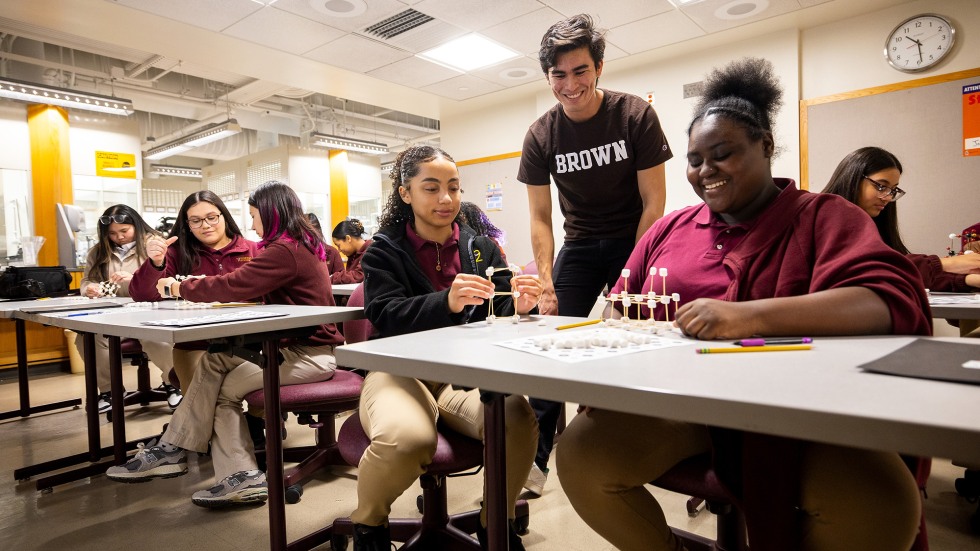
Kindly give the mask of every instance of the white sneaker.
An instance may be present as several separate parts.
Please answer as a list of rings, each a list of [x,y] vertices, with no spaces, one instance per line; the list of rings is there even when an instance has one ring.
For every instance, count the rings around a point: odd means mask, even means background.
[[[533,463],[524,487],[528,492],[537,496],[541,496],[548,477],[549,471],[547,468],[543,470],[535,463]]]
[[[174,410],[179,406],[183,398],[181,391],[173,387],[168,385],[168,392],[167,403],[172,412]]]
[[[98,413],[103,413],[108,412],[111,408],[111,396],[109,392],[105,392],[98,395]]]

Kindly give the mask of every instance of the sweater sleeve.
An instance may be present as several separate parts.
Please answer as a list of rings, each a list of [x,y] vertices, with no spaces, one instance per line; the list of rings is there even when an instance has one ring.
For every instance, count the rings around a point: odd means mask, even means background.
[[[166,277],[173,277],[176,264],[178,251],[176,247],[172,247],[167,250],[164,268],[156,268],[151,261],[145,261],[135,272],[129,286],[129,294],[135,301],[148,302],[160,301],[162,298],[157,291],[156,286],[159,280]]]
[[[943,270],[941,259],[935,255],[913,254],[905,255],[915,266],[921,276],[926,289],[931,291],[948,292],[970,292],[976,289],[966,284],[966,275],[947,272]]]
[[[266,247],[261,254],[234,271],[222,275],[188,279],[181,283],[179,292],[182,298],[198,302],[230,302],[242,300],[249,300],[255,297],[264,297],[276,289],[288,286],[290,281],[297,272],[297,264],[295,256],[288,251],[285,246],[277,243]]]

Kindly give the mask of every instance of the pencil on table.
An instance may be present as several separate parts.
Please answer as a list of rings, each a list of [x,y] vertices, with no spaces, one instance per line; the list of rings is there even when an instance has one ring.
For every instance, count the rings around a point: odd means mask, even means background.
[[[557,330],[561,330],[575,328],[599,323],[603,320],[599,319],[595,319],[558,326],[556,328]]]

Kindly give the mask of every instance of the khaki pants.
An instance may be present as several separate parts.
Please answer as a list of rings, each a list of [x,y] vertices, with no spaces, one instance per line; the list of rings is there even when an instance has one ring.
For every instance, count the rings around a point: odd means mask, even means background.
[[[434,456],[437,442],[436,422],[440,420],[453,430],[470,437],[483,441],[484,421],[483,409],[478,390],[454,390],[451,385],[433,383],[372,371],[367,375],[362,388],[359,413],[361,423],[372,442],[359,462],[358,485],[358,505],[351,517],[355,523],[376,526],[386,523],[393,502],[421,476]],[[534,457],[538,434],[534,415],[524,396],[508,396],[505,400],[507,494],[509,518],[515,518],[515,503],[529,472]]]
[[[213,465],[217,481],[240,471],[257,469],[253,446],[242,411],[242,402],[247,394],[263,387],[263,369],[241,358],[224,354],[210,354],[204,353],[180,406],[175,411],[168,428],[162,437],[163,441],[191,451],[206,452],[210,440]],[[336,366],[332,346],[310,347],[295,345],[280,350],[284,358],[280,368],[280,384],[285,385],[315,382],[331,379]]]
[[[661,508],[644,484],[657,478],[679,461],[710,450],[708,431],[704,426],[600,410],[594,410],[576,416],[563,433],[556,457],[559,480],[570,502],[586,523],[620,550],[673,551],[682,549],[680,542],[671,534]],[[804,514],[802,551],[835,550],[891,551],[909,549],[917,533],[921,512],[920,497],[911,473],[896,454],[814,443],[806,447],[802,464],[801,507]]]
[[[168,379],[170,371],[174,366],[173,353],[173,344],[141,340],[140,345],[152,363],[161,369],[163,382],[169,383]],[[109,363],[108,338],[102,335],[95,335],[95,345],[96,373],[99,392],[109,392],[111,385]],[[84,358],[84,340],[81,334],[75,340],[75,345],[80,355]]]

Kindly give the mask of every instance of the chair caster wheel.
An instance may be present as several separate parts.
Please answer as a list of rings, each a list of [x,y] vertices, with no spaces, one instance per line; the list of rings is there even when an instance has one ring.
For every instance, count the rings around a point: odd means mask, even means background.
[[[330,542],[332,551],[346,551],[348,544],[348,537],[344,535],[332,535]]]
[[[423,495],[418,495],[416,501],[416,505],[417,509],[420,514],[424,513],[423,499]]]
[[[303,494],[303,488],[301,484],[296,484],[286,488],[285,493],[285,502],[289,504],[294,504],[299,502]]]
[[[518,515],[515,519],[513,524],[516,533],[521,536],[525,535],[529,533],[529,515]]]

